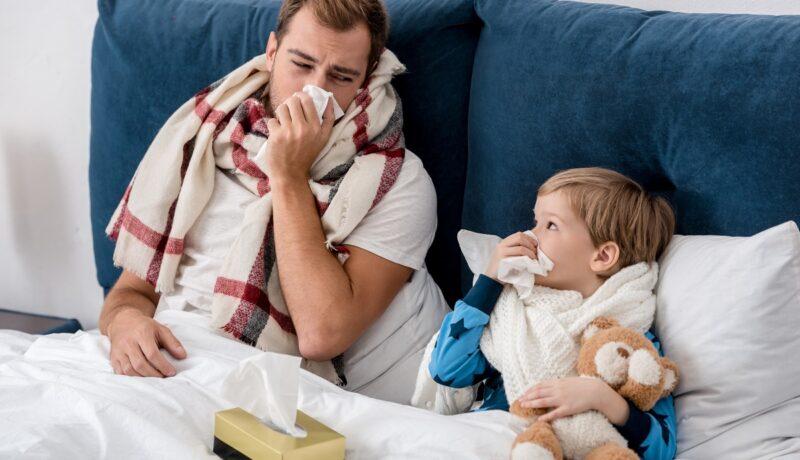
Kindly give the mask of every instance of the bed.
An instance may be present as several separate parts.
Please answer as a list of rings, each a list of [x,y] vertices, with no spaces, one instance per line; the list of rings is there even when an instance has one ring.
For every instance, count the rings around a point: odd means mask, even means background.
[[[595,165],[617,169],[671,200],[678,217],[678,232],[684,235],[728,235],[724,237],[678,237],[663,261],[656,328],[666,351],[688,373],[676,392],[679,458],[797,458],[800,454],[800,416],[800,364],[792,357],[800,342],[800,243],[796,225],[800,216],[800,17],[651,12],[624,7],[549,0],[387,0],[392,30],[389,46],[410,69],[395,82],[403,101],[406,143],[422,159],[437,188],[440,226],[426,264],[451,304],[469,287],[471,276],[460,258],[455,235],[460,228],[502,235],[528,227],[537,185],[560,168]],[[109,342],[96,331],[39,336],[0,330],[0,458],[211,458],[213,412],[228,408],[219,395],[220,380],[241,360],[258,352],[209,328],[205,316],[168,310],[156,317],[172,329],[190,353],[174,378],[159,380],[114,376],[107,359]],[[277,18],[279,0],[101,0],[93,44],[90,185],[95,257],[99,284],[108,292],[120,272],[111,262],[113,244],[102,232],[148,144],[170,113],[195,92],[258,53]],[[308,373],[301,374],[300,408],[346,436],[347,458],[505,458],[521,422],[506,413],[493,411],[447,417],[346,392]],[[705,281],[685,290],[688,281]]]

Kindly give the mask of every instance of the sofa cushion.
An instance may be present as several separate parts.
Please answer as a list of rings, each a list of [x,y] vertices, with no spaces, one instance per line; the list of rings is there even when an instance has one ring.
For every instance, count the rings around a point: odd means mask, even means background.
[[[550,0],[476,0],[476,12],[484,23],[475,57],[470,104],[469,129],[470,152],[462,227],[478,232],[504,235],[530,227],[537,187],[557,170],[585,166],[603,166],[628,174],[650,189],[667,197],[676,209],[679,234],[750,235],[789,219],[800,222],[800,36],[800,16],[770,16],[649,12],[626,7]],[[469,276],[462,276],[462,286],[469,286]]]
[[[137,165],[157,131],[171,113],[196,92],[264,50],[268,34],[274,28],[281,1],[276,0],[101,0],[94,38],[92,60],[91,151],[90,169],[91,211],[98,281],[107,292],[120,273],[112,264],[113,243],[104,235],[103,231]],[[394,80],[404,105],[406,145],[421,157],[436,186],[439,199],[439,229],[429,256],[429,269],[451,300],[458,294],[458,273],[452,269],[459,257],[455,235],[460,223],[466,164],[466,129],[469,83],[479,26],[470,0],[438,0],[418,1],[388,0],[387,5],[390,14],[391,34],[388,45],[407,66],[408,72]]]

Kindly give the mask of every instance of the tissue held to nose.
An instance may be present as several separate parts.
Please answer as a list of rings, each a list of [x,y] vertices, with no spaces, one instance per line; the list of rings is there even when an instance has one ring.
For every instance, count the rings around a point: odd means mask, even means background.
[[[537,245],[537,261],[526,256],[517,256],[505,258],[499,262],[498,269],[498,279],[503,282],[513,285],[522,299],[529,296],[535,283],[535,275],[547,276],[554,266],[552,260]],[[523,232],[538,242],[538,238],[531,230]]]
[[[334,120],[337,120],[343,116],[344,112],[334,97],[332,93],[313,85],[305,85],[302,90],[304,92],[310,95],[315,106],[320,123],[322,122],[322,117],[327,106],[329,100],[333,102]]]

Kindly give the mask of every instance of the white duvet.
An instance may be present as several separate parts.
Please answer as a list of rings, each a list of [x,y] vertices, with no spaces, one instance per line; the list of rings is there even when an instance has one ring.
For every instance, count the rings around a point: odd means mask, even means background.
[[[220,397],[220,382],[241,360],[260,351],[227,338],[209,328],[207,318],[193,313],[168,310],[159,313],[156,318],[170,328],[186,348],[188,356],[186,360],[171,360],[179,372],[175,377],[164,379],[119,376],[114,374],[108,360],[109,342],[96,331],[38,336],[0,329],[0,458],[192,458],[216,458],[212,452],[214,413],[233,406]],[[524,422],[500,411],[444,416],[347,392],[305,371],[301,371],[298,407],[344,435],[349,459],[384,458],[508,458],[511,443]]]

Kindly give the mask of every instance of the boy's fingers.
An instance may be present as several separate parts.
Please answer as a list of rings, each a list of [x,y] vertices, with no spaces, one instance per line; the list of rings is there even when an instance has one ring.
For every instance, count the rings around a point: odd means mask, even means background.
[[[539,421],[548,422],[555,420],[564,416],[566,412],[561,408],[557,408],[545,414],[538,418]]]
[[[528,408],[544,408],[557,407],[558,401],[554,398],[538,398],[536,399],[528,400],[521,403],[522,406]]]
[[[538,258],[537,253],[533,250],[527,247],[523,246],[514,246],[507,249],[504,252],[503,258],[507,257],[518,256],[526,256],[530,258],[535,260]]]

